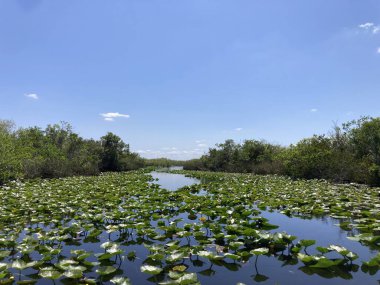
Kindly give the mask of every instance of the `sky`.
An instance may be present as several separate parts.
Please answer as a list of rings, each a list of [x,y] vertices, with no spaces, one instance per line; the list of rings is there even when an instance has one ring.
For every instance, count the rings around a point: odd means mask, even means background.
[[[288,145],[315,134],[328,133],[334,125],[365,116],[380,116],[380,0],[336,0],[332,1],[304,0],[115,0],[111,1],[87,0],[0,0],[0,119],[13,120],[18,127],[38,126],[42,128],[62,121],[69,122],[77,133],[86,138],[98,138],[110,131],[120,136],[135,151],[148,158],[165,157],[176,159],[187,159],[199,157],[216,144],[230,138],[240,143],[247,139],[264,139],[272,143]]]

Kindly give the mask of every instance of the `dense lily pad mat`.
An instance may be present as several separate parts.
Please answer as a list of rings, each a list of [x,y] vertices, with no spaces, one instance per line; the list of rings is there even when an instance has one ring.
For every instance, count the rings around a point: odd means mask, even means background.
[[[378,227],[379,190],[352,186],[334,186],[322,181],[292,181],[287,178],[213,173],[186,173],[200,179],[204,183],[183,188],[174,192],[163,189],[152,183],[150,176],[142,171],[120,174],[107,174],[96,177],[84,177],[11,183],[0,189],[0,284],[51,284],[55,283],[74,284],[143,284],[147,282],[162,284],[199,284],[208,275],[208,284],[214,284],[215,267],[232,272],[240,271],[245,264],[251,263],[252,282],[268,282],[269,277],[260,273],[260,263],[266,258],[274,258],[284,266],[296,266],[308,275],[317,275],[321,277],[351,279],[353,273],[359,270],[373,275],[379,270],[380,256],[362,264],[355,253],[341,246],[318,247],[318,240],[299,240],[290,234],[275,232],[276,226],[260,216],[260,209],[271,208],[289,215],[330,215],[342,219],[341,228],[358,232],[352,238],[376,249],[379,240]],[[314,247],[314,254],[309,254],[309,247]],[[202,188],[205,194],[197,195]]]

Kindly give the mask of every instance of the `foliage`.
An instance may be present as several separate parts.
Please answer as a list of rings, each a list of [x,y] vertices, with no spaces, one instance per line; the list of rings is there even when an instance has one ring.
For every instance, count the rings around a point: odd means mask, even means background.
[[[261,216],[261,209],[265,208],[291,216],[311,217],[315,215],[331,216],[341,221],[341,227],[348,220],[354,232],[361,232],[352,239],[374,248],[378,244],[379,190],[363,186],[359,189],[354,185],[337,186],[320,180],[292,180],[286,177],[210,172],[178,172],[198,178],[204,182],[170,192],[156,185],[146,170],[118,173],[106,173],[96,176],[82,176],[21,182],[13,181],[0,188],[0,280],[2,284],[17,277],[19,282],[45,282],[48,278],[66,284],[101,284],[109,281],[116,284],[129,284],[134,282],[123,274],[126,267],[129,272],[141,272],[140,278],[144,275],[155,284],[199,284],[198,274],[211,276],[215,273],[211,266],[223,267],[223,271],[238,271],[244,264],[256,270],[255,281],[269,278],[258,273],[260,258],[274,258],[288,266],[304,264],[299,274],[319,273],[327,278],[338,277],[351,279],[351,272],[358,271],[358,255],[346,248],[338,245],[313,248],[319,241],[300,239],[284,232],[275,232],[277,227]],[[362,263],[362,271],[371,273],[379,271],[379,258]],[[200,189],[204,190],[203,195],[197,195]],[[194,219],[189,219],[188,214],[195,215]],[[307,250],[317,252],[308,255]],[[138,279],[136,284],[143,283]]]
[[[147,166],[162,167],[181,166],[186,162],[183,161],[173,160],[165,158],[157,158],[155,159],[146,159],[145,161],[145,165]]]
[[[137,154],[129,151],[129,146],[122,141],[120,137],[112,133],[109,133],[102,137],[100,141],[89,139],[84,139],[74,132],[70,124],[63,122],[61,124],[49,125],[44,129],[38,127],[20,128],[14,132],[13,123],[9,121],[0,121],[0,184],[4,183],[12,179],[25,178],[47,178],[62,177],[74,175],[93,175],[98,174],[102,171],[123,171],[137,169],[145,166],[145,161]]]
[[[0,121],[0,184],[1,184],[8,180],[18,178],[21,174],[21,164],[20,159],[18,155],[15,143],[16,138],[13,132],[13,123],[9,121]]]
[[[380,118],[364,117],[358,120],[345,123],[341,127],[335,126],[331,135],[315,135],[310,138],[306,138],[293,145],[286,147],[271,144],[264,141],[246,140],[241,144],[237,144],[232,140],[227,140],[214,148],[210,148],[208,153],[200,158],[185,162],[184,169],[191,170],[204,170],[234,172],[246,172],[258,174],[274,174],[287,175],[294,178],[319,179],[326,179],[337,182],[353,182],[364,183],[375,186],[380,184]]]

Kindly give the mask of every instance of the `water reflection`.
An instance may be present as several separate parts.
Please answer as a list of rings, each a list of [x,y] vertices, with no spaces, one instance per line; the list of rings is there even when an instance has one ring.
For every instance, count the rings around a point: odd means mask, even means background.
[[[161,188],[166,189],[171,191],[175,191],[180,188],[191,185],[200,183],[200,180],[180,174],[175,174],[157,171],[155,171],[150,173],[154,180],[153,183],[158,184],[159,184]]]

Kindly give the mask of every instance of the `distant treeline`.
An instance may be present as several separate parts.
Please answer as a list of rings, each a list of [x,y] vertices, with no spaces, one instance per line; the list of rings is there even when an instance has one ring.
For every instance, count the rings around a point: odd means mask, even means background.
[[[147,166],[162,167],[178,166],[182,166],[186,163],[185,161],[166,159],[168,158],[157,158],[155,159],[145,159],[145,163]]]
[[[335,126],[329,135],[317,135],[302,140],[296,144],[285,147],[272,144],[262,140],[246,140],[240,145],[231,140],[227,140],[214,148],[210,148],[208,153],[200,158],[188,161],[184,165],[184,169],[193,170],[203,170],[233,172],[243,172],[259,174],[274,174],[287,175],[294,178],[319,179],[326,179],[336,182],[352,182],[363,183],[375,186],[380,186],[380,118],[363,117],[363,118],[346,123],[341,126]]]
[[[120,137],[112,133],[108,133],[98,140],[89,139],[85,139],[74,133],[71,126],[66,123],[52,125],[48,125],[44,130],[37,127],[15,129],[14,124],[10,121],[0,120],[0,184],[12,179],[25,178],[46,178],[61,177],[75,175],[94,175],[104,171],[125,171],[140,168],[145,166],[145,161],[137,154],[130,151],[129,145],[123,142]]]

